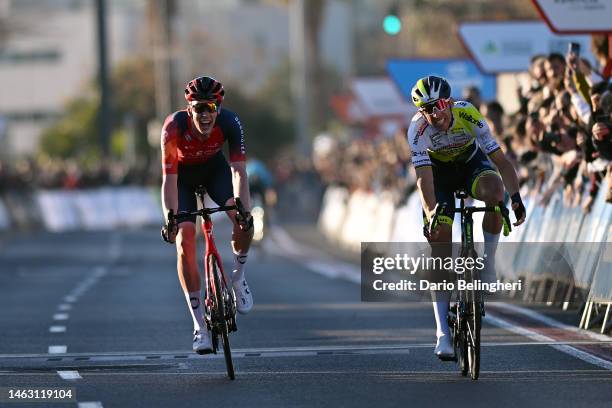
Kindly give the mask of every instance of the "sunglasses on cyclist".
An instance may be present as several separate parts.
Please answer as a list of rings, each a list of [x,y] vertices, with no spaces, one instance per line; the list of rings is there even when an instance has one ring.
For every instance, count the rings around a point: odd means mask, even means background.
[[[433,103],[422,106],[420,109],[423,112],[430,115],[436,112],[440,112],[446,109],[449,105],[449,101],[446,99],[441,99]]]
[[[217,112],[218,108],[217,104],[213,102],[209,102],[205,103],[199,103],[192,105],[192,109],[197,113],[199,114],[206,113],[213,113]]]

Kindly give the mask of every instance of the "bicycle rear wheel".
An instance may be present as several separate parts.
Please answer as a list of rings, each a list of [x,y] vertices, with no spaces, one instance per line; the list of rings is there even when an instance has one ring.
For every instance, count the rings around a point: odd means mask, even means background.
[[[209,258],[209,272],[212,274],[214,286],[213,291],[214,300],[216,311],[216,325],[221,335],[225,362],[228,376],[231,380],[235,380],[235,376],[229,340],[228,326],[225,314],[225,299],[223,287],[220,282],[219,273],[217,266],[216,256],[212,255]]]

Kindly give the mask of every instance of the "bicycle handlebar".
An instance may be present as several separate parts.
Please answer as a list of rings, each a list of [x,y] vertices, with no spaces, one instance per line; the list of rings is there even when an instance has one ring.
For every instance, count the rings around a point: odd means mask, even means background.
[[[241,217],[246,218],[246,211],[240,198],[236,196],[235,200],[236,204],[228,206],[221,206],[213,208],[203,208],[199,210],[190,212],[180,212],[176,214],[171,210],[168,211],[168,221],[174,221],[179,222],[188,218],[195,216],[203,216],[210,215],[217,212],[226,211],[237,210]]]
[[[469,213],[478,212],[494,212],[502,216],[503,235],[508,236],[511,231],[511,222],[509,216],[509,211],[501,201],[498,205],[491,207],[475,207],[471,206],[462,208],[454,208],[453,213],[461,213],[465,212]],[[425,236],[428,238],[434,230],[438,227],[439,223],[438,219],[440,215],[444,214],[448,205],[447,203],[437,203],[434,209],[434,214],[428,225],[424,227]]]
[[[494,207],[496,212],[502,216],[503,234],[504,236],[508,236],[512,229],[511,228],[511,223],[509,215],[509,211],[502,202],[498,202],[500,203],[498,205]]]

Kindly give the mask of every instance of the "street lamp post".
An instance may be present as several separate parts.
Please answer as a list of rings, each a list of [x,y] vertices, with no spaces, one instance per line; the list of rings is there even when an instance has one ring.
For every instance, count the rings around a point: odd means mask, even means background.
[[[98,47],[98,78],[100,97],[100,107],[98,115],[100,136],[100,145],[103,158],[107,158],[110,152],[111,115],[110,102],[110,98],[111,91],[108,76],[107,42],[106,35],[106,0],[96,0],[97,33]]]
[[[310,148],[309,137],[309,125],[308,120],[309,116],[308,91],[306,80],[305,41],[305,9],[305,0],[291,0],[289,13],[290,43],[291,73],[291,88],[295,106],[295,129],[297,138],[298,150],[303,155],[308,154]]]

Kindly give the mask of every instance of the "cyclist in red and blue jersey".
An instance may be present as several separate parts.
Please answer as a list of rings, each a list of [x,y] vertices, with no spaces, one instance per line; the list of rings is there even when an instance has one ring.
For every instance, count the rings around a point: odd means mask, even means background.
[[[252,218],[250,214],[250,198],[246,168],[246,152],[243,129],[238,115],[221,106],[224,96],[224,86],[212,77],[203,76],[194,79],[188,83],[185,89],[187,108],[173,113],[166,118],[162,130],[161,138],[163,178],[161,191],[164,216],[171,210],[175,213],[198,210],[195,189],[202,184],[212,200],[219,206],[235,204],[234,197],[239,197],[247,211],[246,219],[240,218],[236,211],[228,211],[227,215],[233,223],[232,248],[234,254],[233,287],[236,295],[238,312],[245,314],[252,308],[253,298],[245,278],[245,267],[248,251],[253,237]],[[201,283],[196,254],[196,216],[178,224],[168,219],[162,231],[163,239],[170,243],[176,243],[178,276],[187,301],[194,325],[193,350],[202,354],[212,352],[211,340],[204,321],[202,304]],[[227,141],[229,148],[229,165],[221,149]]]

